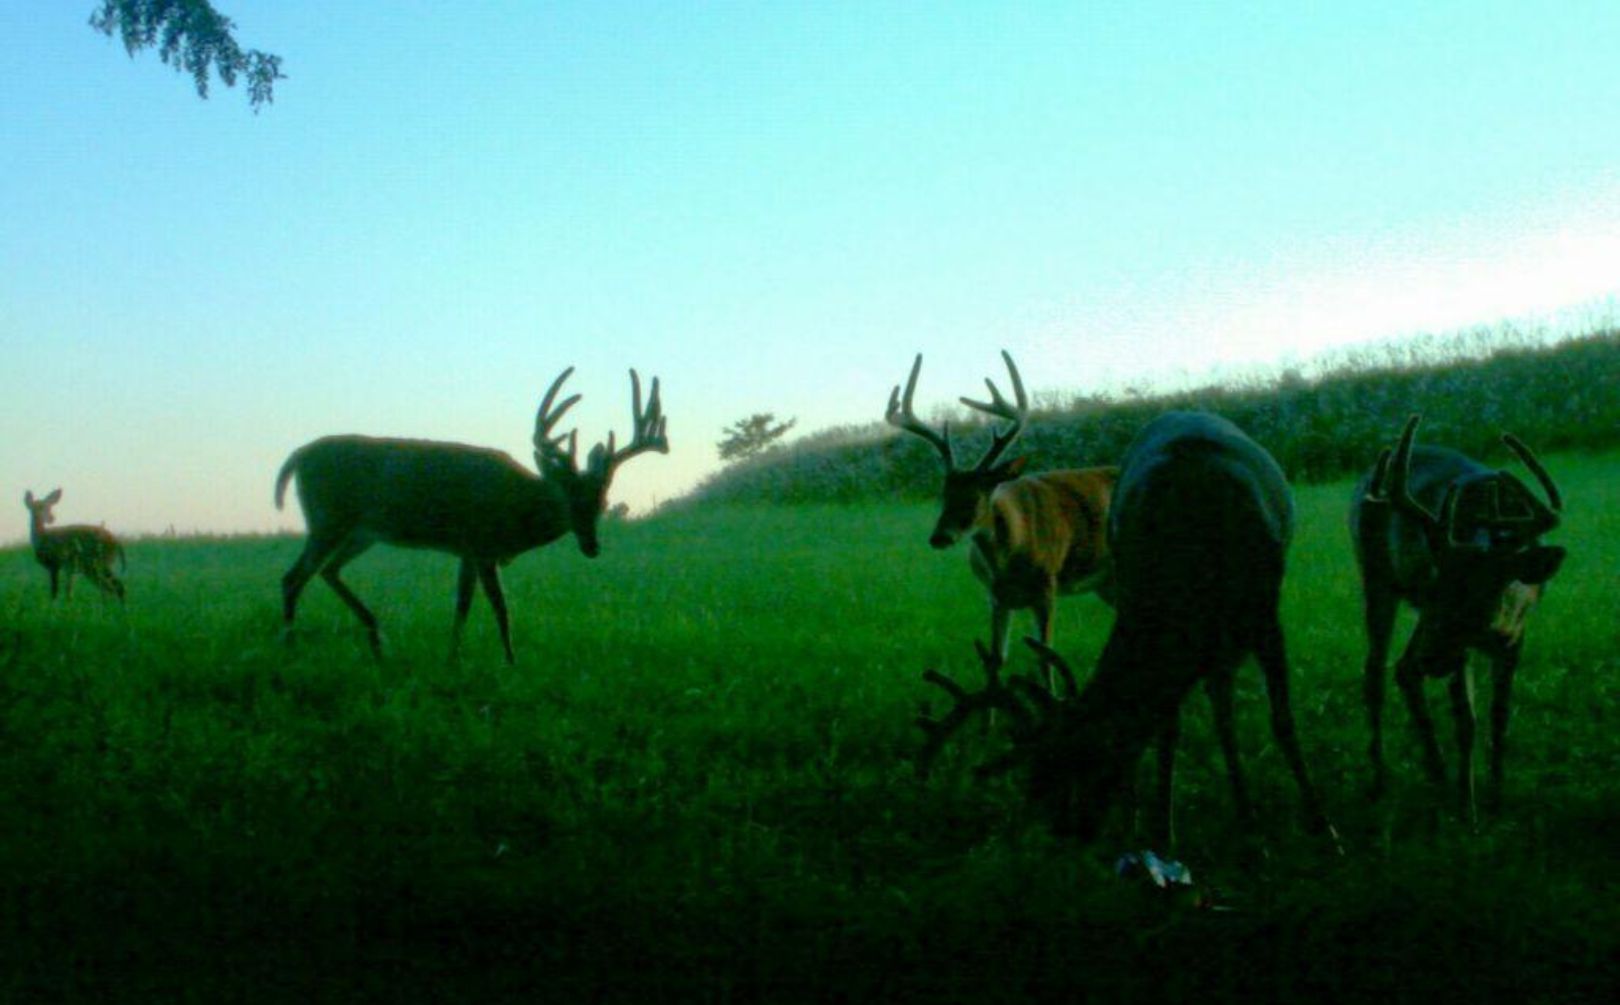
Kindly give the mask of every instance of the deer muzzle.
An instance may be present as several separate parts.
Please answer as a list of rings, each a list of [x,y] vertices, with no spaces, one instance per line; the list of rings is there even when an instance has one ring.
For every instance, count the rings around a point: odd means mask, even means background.
[[[1509,647],[1516,646],[1522,638],[1529,614],[1539,601],[1542,589],[1541,585],[1529,585],[1517,581],[1509,583],[1504,590],[1490,629],[1492,635]]]

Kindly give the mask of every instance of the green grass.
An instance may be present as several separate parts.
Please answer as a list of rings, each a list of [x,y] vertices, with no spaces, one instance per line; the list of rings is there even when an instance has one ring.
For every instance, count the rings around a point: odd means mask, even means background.
[[[445,661],[455,572],[449,557],[377,548],[347,575],[383,620],[387,660],[374,664],[353,618],[320,583],[307,592],[295,646],[279,642],[279,583],[299,540],[141,541],[130,546],[127,612],[86,590],[54,607],[27,551],[0,552],[0,998],[147,998],[432,997],[454,981],[464,998],[1021,1000],[1057,988],[1117,1001],[1175,997],[1577,1000],[1615,981],[1620,929],[1612,855],[1620,758],[1614,570],[1620,562],[1620,454],[1550,456],[1571,510],[1556,538],[1573,552],[1532,624],[1519,678],[1505,815],[1470,833],[1421,780],[1402,707],[1387,709],[1395,790],[1377,807],[1366,803],[1359,596],[1343,522],[1348,483],[1304,488],[1284,607],[1305,751],[1347,847],[1341,858],[1300,832],[1294,789],[1268,731],[1258,673],[1241,675],[1239,734],[1261,809],[1257,854],[1234,818],[1203,698],[1188,701],[1179,778],[1180,857],[1237,908],[1220,914],[1167,902],[1111,875],[1111,857],[1133,844],[1124,820],[1091,849],[1059,843],[1025,813],[1013,782],[973,783],[966,769],[988,746],[975,737],[919,786],[911,771],[924,667],[974,676],[971,642],[989,620],[964,554],[927,548],[932,509],[918,503],[697,510],[604,529],[604,557],[591,562],[564,540],[505,570],[520,665],[506,668],[486,604],[477,603],[459,663]],[[1089,596],[1063,602],[1056,630],[1060,649],[1088,667],[1107,633],[1108,610]],[[1449,738],[1442,694],[1432,704]]]

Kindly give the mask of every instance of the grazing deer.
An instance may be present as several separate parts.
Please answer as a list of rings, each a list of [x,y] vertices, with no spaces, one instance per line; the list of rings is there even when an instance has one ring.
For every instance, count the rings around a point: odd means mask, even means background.
[[[932,444],[941,456],[945,469],[940,513],[929,541],[937,550],[950,547],[965,534],[971,534],[970,562],[973,572],[988,592],[991,604],[991,654],[996,662],[985,664],[992,677],[1006,657],[1011,612],[1031,609],[1041,642],[1050,645],[1053,608],[1057,595],[1096,591],[1106,602],[1110,601],[1107,515],[1118,467],[1059,470],[1023,475],[1027,457],[997,463],[1028,421],[1028,399],[1011,355],[1002,351],[1016,401],[1010,403],[989,378],[990,403],[960,398],[966,406],[1011,424],[992,434],[992,443],[972,468],[957,467],[947,422],[937,432],[916,418],[912,404],[923,357],[917,354],[903,392],[898,385],[891,391],[885,421]]]
[[[275,499],[280,509],[289,481],[297,475],[297,491],[309,532],[303,553],[283,578],[284,624],[290,633],[300,592],[317,572],[365,625],[374,655],[381,656],[377,619],[340,578],[342,568],[377,542],[448,552],[460,559],[452,648],[457,650],[476,584],[480,584],[494,612],[508,665],[514,662],[507,610],[497,567],[572,530],[582,554],[593,558],[600,552],[596,528],[613,474],[622,463],[645,451],[669,452],[656,377],[644,409],[639,378],[632,369],[633,436],[629,445],[617,450],[613,434],[592,449],[582,472],[576,459],[577,431],[555,435],[552,428],[581,397],[576,393],[553,407],[558,391],[572,371],[571,366],[555,380],[540,403],[533,439],[538,476],[521,467],[505,452],[454,443],[344,435],[320,438],[296,450],[286,461],[276,480]]]
[[[1448,677],[1458,750],[1459,809],[1472,822],[1475,812],[1472,755],[1475,725],[1471,682],[1465,665],[1470,647],[1488,655],[1494,666],[1488,810],[1499,809],[1513,678],[1520,656],[1525,620],[1566,556],[1563,547],[1541,545],[1539,537],[1559,526],[1562,500],[1556,484],[1529,448],[1509,433],[1501,439],[1535,476],[1547,497],[1545,504],[1511,473],[1490,469],[1457,451],[1413,444],[1420,417],[1414,414],[1407,422],[1392,455],[1387,447],[1357,487],[1350,511],[1350,528],[1362,577],[1369,648],[1364,670],[1364,689],[1369,721],[1373,796],[1381,795],[1386,785],[1381,722],[1387,658],[1397,606],[1403,599],[1417,609],[1420,617],[1394,674],[1421,742],[1426,770],[1435,785],[1444,785],[1444,767],[1423,689],[1424,677]]]
[[[1158,741],[1159,825],[1165,845],[1173,844],[1173,772],[1180,708],[1188,692],[1200,681],[1211,699],[1216,727],[1239,816],[1252,813],[1233,728],[1234,672],[1253,653],[1265,677],[1273,732],[1297,783],[1310,830],[1332,834],[1301,756],[1289,700],[1288,666],[1278,608],[1294,509],[1288,484],[1273,458],[1232,423],[1209,414],[1172,411],[1141,429],[1123,458],[1108,521],[1117,617],[1091,680],[1076,689],[1073,674],[1050,648],[1030,640],[1063,680],[1070,697],[1062,701],[1023,677],[1014,681],[1032,705],[1013,715],[1015,750],[990,770],[1027,765],[1030,797],[1058,830],[1090,841],[1115,795],[1128,786],[1146,746]],[[992,679],[983,691],[971,694],[935,671],[924,677],[950,693],[958,705],[942,721],[922,720],[933,748],[939,734],[955,727],[975,709],[1019,706],[1012,689]]]
[[[41,499],[36,499],[30,490],[25,492],[25,505],[30,513],[30,537],[36,560],[48,571],[52,601],[58,596],[59,580],[65,572],[65,595],[71,599],[73,577],[75,573],[83,574],[96,587],[124,602],[126,591],[124,584],[112,570],[115,558],[122,572],[126,566],[124,550],[117,538],[102,526],[72,525],[48,530],[54,519],[53,507],[63,498],[60,487]]]

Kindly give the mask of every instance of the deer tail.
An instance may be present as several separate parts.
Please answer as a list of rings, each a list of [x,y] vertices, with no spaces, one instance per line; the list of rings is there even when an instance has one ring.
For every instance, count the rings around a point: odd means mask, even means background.
[[[297,470],[303,458],[304,448],[299,448],[290,455],[282,467],[277,477],[275,488],[275,503],[278,510],[283,508],[286,489]]]

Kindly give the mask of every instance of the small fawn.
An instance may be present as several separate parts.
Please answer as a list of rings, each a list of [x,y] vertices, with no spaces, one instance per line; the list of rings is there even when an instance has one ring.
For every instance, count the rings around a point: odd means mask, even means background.
[[[53,509],[63,496],[59,487],[43,498],[37,500],[30,491],[25,492],[25,505],[30,513],[30,537],[36,560],[48,571],[52,601],[56,599],[64,572],[66,596],[71,597],[73,574],[80,573],[102,591],[113,594],[123,604],[126,593],[125,586],[113,570],[113,561],[117,560],[121,572],[126,566],[124,550],[117,538],[103,527],[86,525],[72,525],[48,530],[54,519]]]

